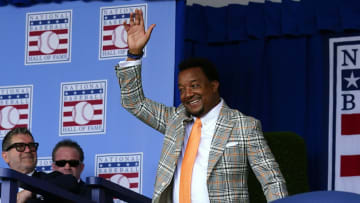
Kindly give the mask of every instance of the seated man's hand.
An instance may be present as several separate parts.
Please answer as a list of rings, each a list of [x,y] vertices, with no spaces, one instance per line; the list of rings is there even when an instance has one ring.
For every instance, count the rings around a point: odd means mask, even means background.
[[[30,199],[32,195],[32,192],[31,192],[27,190],[23,190],[17,193],[17,203],[22,203],[26,202],[26,200]]]

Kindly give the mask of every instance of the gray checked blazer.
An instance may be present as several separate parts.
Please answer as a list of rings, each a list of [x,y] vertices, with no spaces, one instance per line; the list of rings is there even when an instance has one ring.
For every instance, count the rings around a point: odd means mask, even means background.
[[[285,181],[273,156],[263,136],[260,122],[254,118],[246,116],[237,110],[231,109],[225,104],[221,108],[219,117],[216,124],[215,131],[211,145],[207,173],[207,185],[210,202],[249,202],[248,188],[247,183],[248,170],[250,165],[262,186],[267,202],[288,196]],[[181,153],[185,131],[186,123],[192,120],[187,114],[183,105],[177,107],[168,107],[162,104],[152,101],[144,96],[141,78],[141,65],[136,66],[122,67],[116,67],[116,71],[121,89],[122,104],[125,109],[147,124],[165,135],[161,155],[158,166],[153,197],[153,202],[172,202],[172,189],[174,173],[176,168],[178,159]]]

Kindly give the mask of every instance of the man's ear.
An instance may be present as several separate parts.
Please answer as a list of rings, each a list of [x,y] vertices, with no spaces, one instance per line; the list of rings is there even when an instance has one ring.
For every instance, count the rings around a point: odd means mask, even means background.
[[[2,152],[2,157],[7,164],[9,164],[8,153],[5,151]]]
[[[83,170],[85,165],[84,165],[82,162],[80,166],[81,168],[81,174]]]
[[[219,81],[215,80],[213,80],[212,82],[211,80],[212,87],[214,92],[218,92],[219,90]]]

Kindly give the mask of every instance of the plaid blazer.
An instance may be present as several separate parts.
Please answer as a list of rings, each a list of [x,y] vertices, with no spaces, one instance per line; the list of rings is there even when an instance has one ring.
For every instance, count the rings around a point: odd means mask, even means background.
[[[236,110],[230,109],[225,103],[221,109],[219,117],[217,121],[209,155],[207,174],[207,185],[210,202],[249,202],[247,179],[249,169],[248,164],[249,163],[262,186],[265,195],[268,201],[285,197],[287,193],[285,181],[273,156],[263,136],[259,120],[247,116]],[[122,67],[116,67],[116,71],[121,89],[122,104],[125,109],[147,124],[165,135],[161,155],[158,166],[153,197],[153,202],[172,202],[172,191],[173,179],[178,159],[181,153],[185,132],[185,125],[192,120],[187,114],[183,105],[177,107],[169,107],[151,100],[145,97],[143,92],[141,78],[141,65],[136,66]]]

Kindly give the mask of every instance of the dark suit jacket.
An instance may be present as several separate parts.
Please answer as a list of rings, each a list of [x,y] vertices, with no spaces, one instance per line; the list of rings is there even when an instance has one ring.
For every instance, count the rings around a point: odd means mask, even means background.
[[[32,177],[47,181],[61,188],[73,193],[82,195],[81,194],[81,186],[73,175],[65,175],[61,173],[56,171],[49,173],[39,172],[35,171],[32,176]],[[59,203],[63,203],[67,201],[50,196],[43,196],[41,199],[37,198],[37,194],[33,194],[32,198],[27,201],[29,203],[35,203],[40,202],[45,203],[43,202]],[[21,187],[25,189],[29,189],[25,186],[19,185],[19,187]],[[85,183],[83,187],[87,187],[85,185]]]

